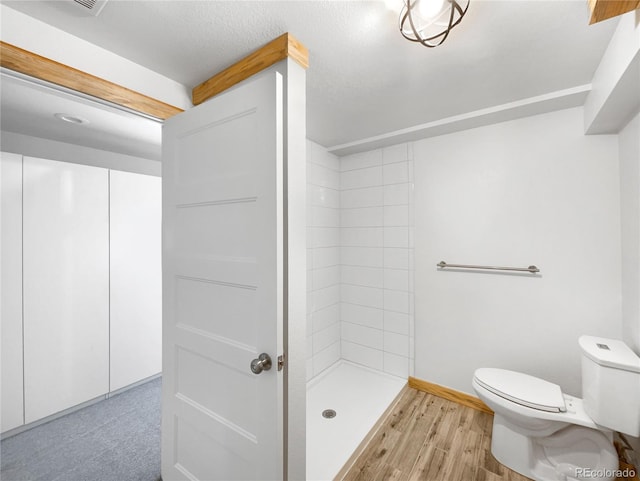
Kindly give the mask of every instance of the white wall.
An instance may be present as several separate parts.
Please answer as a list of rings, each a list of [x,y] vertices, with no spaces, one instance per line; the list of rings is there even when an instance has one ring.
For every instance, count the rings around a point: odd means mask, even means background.
[[[340,276],[339,229],[340,225],[339,196],[339,169],[338,158],[316,143],[307,141],[307,285],[307,379],[314,377],[340,359],[340,319],[339,314],[340,304]]]
[[[617,136],[584,136],[582,108],[574,108],[418,141],[414,144],[415,172],[416,287],[415,370],[417,377],[472,394],[471,379],[477,367],[502,367],[528,373],[562,385],[566,392],[580,396],[580,354],[576,339],[582,334],[621,337],[619,170]],[[534,263],[542,270],[539,276],[437,270],[436,265],[441,259],[450,263],[527,266]]]
[[[2,131],[0,135],[0,142],[3,151],[29,156],[67,162],[89,165],[111,169],[157,176],[161,175],[161,162],[97,149],[10,132]]]
[[[622,337],[640,356],[640,113],[619,133],[621,222],[622,250]]]
[[[413,307],[413,291],[411,210],[413,166],[411,144],[404,143],[395,146],[352,155],[341,158],[340,226],[341,296],[341,354],[344,359],[405,378],[411,374]]]

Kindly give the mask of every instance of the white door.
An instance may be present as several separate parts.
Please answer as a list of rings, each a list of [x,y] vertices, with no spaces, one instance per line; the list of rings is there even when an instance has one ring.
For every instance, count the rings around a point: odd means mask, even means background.
[[[283,372],[278,370],[277,359],[282,352],[283,280],[283,166],[282,78],[279,73],[269,73],[166,121],[163,130],[163,381],[162,476],[164,481],[283,480]],[[249,364],[263,352],[271,357],[273,366],[259,374],[252,373]]]

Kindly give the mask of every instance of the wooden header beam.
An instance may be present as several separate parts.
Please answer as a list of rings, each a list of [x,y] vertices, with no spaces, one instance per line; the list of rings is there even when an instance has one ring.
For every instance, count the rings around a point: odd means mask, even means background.
[[[147,96],[106,80],[33,53],[10,44],[0,41],[0,66],[33,77],[101,99],[163,120],[183,111],[179,108]]]
[[[640,0],[588,0],[588,3],[590,11],[590,25],[607,19],[632,11],[640,7]]]
[[[308,50],[289,33],[285,33],[214,76],[194,88],[192,92],[192,103],[197,105],[278,62],[290,57],[304,68],[308,68]]]

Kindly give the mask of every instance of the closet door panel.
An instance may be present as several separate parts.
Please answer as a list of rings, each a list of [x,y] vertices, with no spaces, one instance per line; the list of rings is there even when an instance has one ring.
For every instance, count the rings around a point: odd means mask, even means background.
[[[24,423],[23,398],[23,348],[22,325],[22,155],[6,153],[0,153],[1,241],[0,327],[1,353],[0,363],[1,369],[1,397],[0,401],[1,411],[0,415],[2,432],[18,427]]]
[[[110,176],[111,312],[111,322],[110,391],[116,390],[160,372],[162,368],[162,317],[161,228],[161,178],[112,170]]]
[[[108,389],[109,323],[109,288],[108,171],[102,168],[24,157],[24,222],[23,226],[24,288],[24,327],[25,421],[28,423],[107,393]]]

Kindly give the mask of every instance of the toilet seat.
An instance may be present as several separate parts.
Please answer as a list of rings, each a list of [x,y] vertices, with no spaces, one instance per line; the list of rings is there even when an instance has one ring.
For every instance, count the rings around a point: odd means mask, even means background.
[[[474,380],[485,389],[500,397],[529,408],[552,413],[562,413],[567,411],[563,394],[560,386],[541,379],[518,372],[494,368],[480,368],[475,371]]]

